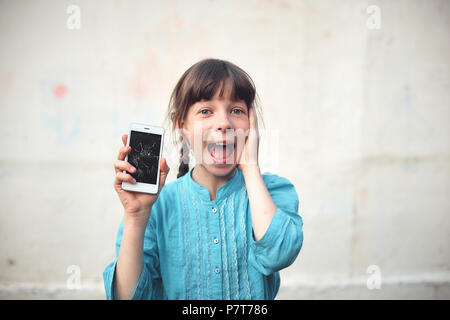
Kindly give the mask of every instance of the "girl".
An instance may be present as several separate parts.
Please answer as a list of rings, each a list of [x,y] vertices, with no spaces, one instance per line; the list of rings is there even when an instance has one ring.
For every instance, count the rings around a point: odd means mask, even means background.
[[[124,217],[118,231],[116,245],[116,258],[105,270],[103,275],[107,299],[274,299],[280,287],[279,270],[292,264],[300,251],[303,239],[302,220],[298,213],[299,200],[294,186],[286,179],[274,174],[260,173],[258,158],[259,141],[255,101],[256,91],[252,80],[243,70],[230,62],[216,59],[205,59],[193,65],[182,75],[171,96],[167,118],[172,122],[172,130],[179,132],[182,144],[180,165],[177,179],[164,186],[169,169],[165,158],[160,159],[161,176],[158,195],[128,192],[121,188],[122,181],[135,182],[131,176],[121,171],[136,172],[124,159],[131,147],[122,147],[114,166],[116,173],[114,185],[124,208]],[[189,151],[195,155],[196,165],[189,170]],[[127,135],[121,138],[126,146]]]

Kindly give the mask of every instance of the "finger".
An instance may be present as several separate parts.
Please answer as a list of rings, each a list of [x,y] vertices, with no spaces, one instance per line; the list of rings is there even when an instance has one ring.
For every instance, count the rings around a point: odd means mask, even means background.
[[[125,147],[127,144],[127,140],[128,136],[129,135],[125,134],[122,136],[122,140]]]
[[[136,181],[130,174],[124,173],[119,171],[119,172],[116,173],[116,180],[115,178],[116,184],[120,184],[123,180],[124,181],[134,184],[136,183]]]
[[[250,128],[255,129],[256,131],[257,127],[257,119],[255,110],[253,106],[249,108],[249,116]]]
[[[256,109],[254,109],[254,122],[255,130],[258,130],[258,119]]]
[[[167,173],[169,172],[170,168],[167,163],[167,162],[166,158],[161,158],[160,161],[160,166],[161,170]]]
[[[136,168],[126,161],[120,160],[116,160],[114,164],[115,171],[116,173],[120,171],[126,171],[131,173],[135,173],[136,172]]]
[[[249,129],[252,135],[258,139],[259,139],[259,135],[257,119],[256,112],[254,107],[251,107],[251,110],[249,114],[250,129]],[[249,135],[250,137],[250,134]]]
[[[124,160],[127,154],[131,151],[131,147],[129,146],[125,146],[123,147],[119,150],[118,159],[119,160]]]
[[[170,170],[170,169],[165,158],[161,158],[160,161],[160,189],[164,186],[167,176]]]

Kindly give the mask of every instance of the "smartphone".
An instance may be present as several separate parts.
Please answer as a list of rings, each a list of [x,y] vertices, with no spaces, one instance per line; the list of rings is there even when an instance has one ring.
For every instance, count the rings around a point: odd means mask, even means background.
[[[157,194],[158,190],[160,175],[160,165],[159,165],[162,154],[164,133],[164,128],[145,124],[135,123],[131,123],[127,141],[127,146],[131,146],[131,150],[126,156],[125,161],[129,162],[137,170],[133,173],[122,171],[131,175],[137,182],[133,184],[125,181],[122,182],[122,189],[129,191]]]

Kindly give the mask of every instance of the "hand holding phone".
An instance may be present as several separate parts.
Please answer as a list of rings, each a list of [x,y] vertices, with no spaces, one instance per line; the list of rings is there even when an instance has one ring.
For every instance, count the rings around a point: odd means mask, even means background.
[[[130,133],[122,136],[122,141],[124,145],[119,151],[118,158],[114,164],[115,174],[114,187],[124,207],[125,212],[133,216],[140,217],[148,215],[152,206],[156,201],[160,191],[165,183],[167,175],[170,169],[167,164],[166,159],[161,157],[163,140],[163,128],[150,132],[151,126],[131,124]],[[144,133],[160,135],[160,138],[154,136],[146,140],[144,136],[140,135],[141,126],[148,129],[144,129]],[[160,142],[159,149],[153,144],[155,137]],[[136,149],[136,153],[133,157],[131,156],[133,149]],[[158,149],[157,155],[151,152]],[[131,163],[127,161],[130,159]],[[153,149],[149,148],[153,146]]]

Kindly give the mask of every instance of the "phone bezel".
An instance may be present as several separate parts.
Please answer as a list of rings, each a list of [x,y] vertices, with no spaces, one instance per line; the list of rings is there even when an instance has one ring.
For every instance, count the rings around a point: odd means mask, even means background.
[[[145,124],[140,123],[132,122],[129,129],[127,140],[127,146],[129,146],[131,135],[131,131],[135,131],[154,134],[157,134],[161,136],[161,141],[159,155],[160,160],[162,156],[163,145],[164,141],[164,128],[162,127]],[[129,191],[148,193],[153,194],[157,194],[158,190],[160,175],[160,161],[158,161],[158,166],[156,184],[152,184],[137,182],[133,184],[126,181],[122,181],[122,189]],[[128,162],[128,153],[124,160]],[[128,173],[125,169],[123,173]]]

